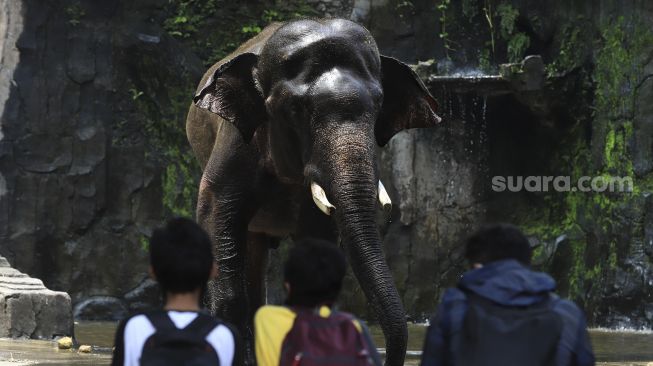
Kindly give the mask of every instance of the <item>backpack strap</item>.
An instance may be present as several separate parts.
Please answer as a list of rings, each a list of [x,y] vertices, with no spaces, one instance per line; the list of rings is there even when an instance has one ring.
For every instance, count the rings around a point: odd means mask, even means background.
[[[145,314],[148,319],[152,324],[157,332],[160,331],[176,330],[177,328],[168,315],[167,311],[158,311]]]
[[[177,328],[166,311],[158,311],[147,314],[146,315],[156,330],[157,332],[176,331],[182,330],[190,334],[194,334],[203,338],[204,338],[221,323],[214,318],[208,315],[202,313],[198,313],[196,318],[191,321],[187,326],[182,329]]]
[[[198,313],[196,318],[182,330],[195,334],[196,334],[202,338],[206,338],[213,330],[221,324],[221,323],[214,318],[208,315],[202,313]]]
[[[354,321],[358,321],[358,319],[350,313],[337,311],[333,309],[331,309],[331,313],[330,313],[329,317],[335,319],[349,320],[353,322]]]
[[[367,327],[365,323],[351,314],[349,314],[353,320],[358,322],[361,328],[361,335],[364,342],[364,346],[367,350],[372,360],[374,366],[382,366],[383,364],[379,353]]]

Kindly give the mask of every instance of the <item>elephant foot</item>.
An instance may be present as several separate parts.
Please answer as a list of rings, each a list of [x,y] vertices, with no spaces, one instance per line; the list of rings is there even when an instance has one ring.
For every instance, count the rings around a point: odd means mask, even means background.
[[[255,354],[254,343],[253,341],[245,340],[244,342],[243,351],[244,365],[249,366],[256,366],[256,359]]]

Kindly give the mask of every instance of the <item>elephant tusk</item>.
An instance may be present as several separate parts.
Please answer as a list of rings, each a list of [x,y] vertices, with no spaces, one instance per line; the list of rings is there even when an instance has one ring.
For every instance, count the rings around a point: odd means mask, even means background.
[[[384,186],[380,180],[378,182],[378,198],[381,205],[383,209],[386,213],[389,213],[392,209],[392,203],[390,198]]]
[[[325,193],[324,189],[315,182],[311,182],[311,191],[313,200],[318,208],[327,215],[330,215],[332,210],[336,208],[328,200]]]

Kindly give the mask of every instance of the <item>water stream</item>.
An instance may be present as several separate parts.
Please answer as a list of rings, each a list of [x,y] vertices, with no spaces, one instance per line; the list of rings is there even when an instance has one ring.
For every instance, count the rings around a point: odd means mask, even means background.
[[[93,345],[93,354],[81,354],[68,350],[58,350],[53,342],[0,339],[0,366],[38,365],[59,366],[74,365],[78,366],[103,365],[110,365],[110,355],[116,324],[112,322],[81,322],[75,325],[76,337],[80,344]],[[600,366],[653,366],[653,332],[639,332],[596,329],[591,331],[592,342]],[[426,329],[424,325],[409,324],[409,354],[405,365],[418,365],[419,361],[418,353],[421,348]],[[384,344],[382,333],[378,326],[370,326],[371,332],[378,346],[382,348]]]

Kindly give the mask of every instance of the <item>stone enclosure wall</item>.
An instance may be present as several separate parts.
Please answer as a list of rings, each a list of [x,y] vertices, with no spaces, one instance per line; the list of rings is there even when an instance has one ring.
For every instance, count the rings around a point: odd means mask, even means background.
[[[653,309],[650,304],[653,291],[653,240],[651,236],[651,125],[653,118],[649,102],[653,92],[653,6],[647,1],[465,1],[458,2],[440,1],[435,8],[428,1],[412,1],[409,9],[415,16],[401,16],[406,2],[395,2],[394,21],[386,20],[381,24],[394,24],[393,30],[377,36],[382,50],[413,63],[433,56],[437,75],[459,75],[459,83],[445,83],[440,79],[432,79],[429,86],[441,105],[446,122],[439,129],[406,132],[396,137],[382,153],[382,167],[397,210],[386,228],[385,249],[409,314],[419,320],[430,314],[443,287],[451,286],[464,268],[460,258],[460,243],[466,234],[483,222],[509,221],[520,225],[528,233],[535,248],[536,267],[550,271],[558,281],[559,291],[584,307],[593,325],[653,327]],[[570,176],[573,182],[582,176],[629,177],[634,181],[631,193],[544,192],[492,192],[491,177],[496,176]],[[499,63],[516,62],[530,54],[542,55],[547,81],[539,90],[507,90],[501,83],[487,87],[477,83],[465,83],[465,76],[477,73],[499,74]],[[377,22],[383,10],[376,10],[372,1],[371,22]],[[438,36],[429,40],[430,47],[420,47],[434,28]],[[353,296],[352,304],[363,305],[361,298]],[[370,29],[379,31],[381,26],[373,23]]]
[[[651,212],[653,133],[652,129],[653,67],[653,7],[648,1],[598,1],[464,0],[460,1],[330,0],[275,2],[172,2],[165,0],[108,1],[62,0],[45,2],[0,0],[0,124],[0,253],[21,271],[42,279],[49,288],[70,292],[78,318],[115,318],[157,302],[158,296],[151,281],[146,280],[146,242],[153,227],[172,214],[191,215],[198,171],[186,144],[182,123],[195,85],[207,65],[220,58],[270,21],[327,14],[353,18],[373,31],[382,52],[411,63],[433,59],[422,75],[498,74],[500,63],[517,62],[530,53],[542,55],[549,81],[537,90],[527,91],[496,86],[482,88],[464,81],[448,85],[434,78],[427,83],[439,101],[445,122],[436,129],[400,133],[379,153],[383,181],[395,204],[391,221],[382,224],[385,251],[410,317],[419,321],[432,314],[442,289],[453,284],[465,267],[460,258],[460,240],[482,222],[513,221],[526,229],[535,247],[537,265],[554,273],[562,291],[585,307],[593,324],[652,326],[651,296],[653,283]],[[614,175],[634,177],[634,190],[628,194],[530,193],[492,192],[490,178],[495,175]],[[348,282],[342,306],[360,313],[366,312],[365,300],[354,281]],[[278,261],[282,250],[270,254]]]
[[[142,288],[152,285],[146,279],[147,255],[143,244],[154,226],[161,222],[163,215],[162,192],[162,163],[152,156],[154,151],[145,135],[147,121],[138,104],[143,93],[160,93],[147,96],[160,104],[168,103],[167,90],[160,90],[161,85],[168,85],[171,89],[198,77],[201,72],[201,62],[158,27],[150,22],[156,8],[146,2],[3,1],[0,27],[3,63],[0,84],[2,89],[0,151],[0,251],[16,267],[32,276],[43,279],[48,287],[69,292],[76,305],[99,305],[98,317],[118,318],[146,303],[154,303],[158,298]],[[95,317],[93,310],[77,306],[76,313]],[[165,117],[165,105],[157,110]]]

